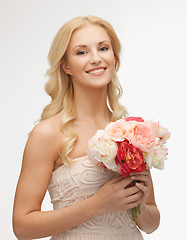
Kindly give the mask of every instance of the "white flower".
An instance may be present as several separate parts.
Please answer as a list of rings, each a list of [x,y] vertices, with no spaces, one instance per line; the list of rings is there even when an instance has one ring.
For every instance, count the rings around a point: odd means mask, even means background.
[[[150,122],[150,123],[153,128],[154,132],[156,136],[157,137],[161,139],[159,140],[163,143],[167,143],[166,142],[170,137],[170,133],[167,128],[166,128],[162,126],[161,126],[159,122]]]
[[[118,171],[118,167],[115,162],[115,156],[116,158],[118,148],[116,143],[108,137],[104,131],[105,130],[98,130],[96,133],[96,135],[88,141],[88,155],[91,160],[98,162],[102,162],[107,168],[112,170],[114,171]]]
[[[153,167],[161,170],[164,169],[165,161],[166,159],[167,161],[167,156],[168,154],[167,149],[163,143],[161,142],[158,137],[157,142],[151,152],[144,153],[144,157],[146,162],[150,169],[153,165]]]

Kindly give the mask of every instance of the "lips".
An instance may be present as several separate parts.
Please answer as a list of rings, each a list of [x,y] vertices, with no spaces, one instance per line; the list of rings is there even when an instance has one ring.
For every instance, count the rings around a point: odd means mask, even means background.
[[[98,68],[93,68],[88,70],[87,72],[86,70],[86,73],[94,75],[98,75],[103,73],[107,68],[105,67],[96,67]]]

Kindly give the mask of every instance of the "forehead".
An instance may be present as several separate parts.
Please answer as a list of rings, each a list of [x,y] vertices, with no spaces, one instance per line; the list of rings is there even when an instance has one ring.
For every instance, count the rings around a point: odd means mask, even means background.
[[[80,44],[87,45],[96,44],[105,40],[111,41],[110,40],[110,38],[108,34],[104,28],[98,25],[90,24],[89,24],[85,26],[75,30],[72,35],[70,40],[69,45],[70,48]]]

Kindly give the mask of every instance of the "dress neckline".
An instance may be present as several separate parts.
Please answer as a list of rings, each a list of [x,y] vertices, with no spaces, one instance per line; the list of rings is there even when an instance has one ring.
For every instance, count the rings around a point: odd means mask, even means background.
[[[73,163],[75,161],[76,162],[78,160],[84,159],[88,158],[88,155],[84,155],[84,156],[77,157],[72,159]],[[58,171],[56,170],[63,168],[64,166],[68,166],[64,164],[62,165],[53,171],[52,170],[52,175],[56,172]]]

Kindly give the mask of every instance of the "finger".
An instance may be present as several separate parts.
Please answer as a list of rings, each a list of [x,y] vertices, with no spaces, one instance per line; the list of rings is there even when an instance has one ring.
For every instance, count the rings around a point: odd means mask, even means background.
[[[137,188],[138,188],[145,193],[149,192],[148,191],[148,188],[146,186],[139,183],[137,183],[135,184]]]
[[[135,202],[130,203],[126,205],[126,209],[131,209],[139,206],[141,202],[141,199]]]
[[[116,184],[117,184],[119,188],[125,189],[132,181],[131,177],[129,176],[125,178],[121,175],[120,176],[114,177],[110,180],[109,179],[109,183]]]
[[[142,191],[141,191],[137,192],[137,193],[127,197],[126,199],[126,203],[128,204],[133,203],[139,201],[141,201],[141,198],[143,194]]]
[[[131,176],[135,176],[142,175],[149,176],[150,175],[150,171],[149,170],[145,170],[142,172],[138,172],[131,174]]]
[[[146,181],[150,180],[149,179],[149,176],[145,175],[132,175],[131,178],[133,180]]]
[[[119,175],[118,173],[114,175],[109,181],[111,183],[116,183],[124,179],[122,175],[121,174]]]
[[[124,189],[125,193],[127,197],[135,194],[141,191],[138,187],[134,186],[130,187],[126,189]]]
[[[142,185],[145,185],[144,182],[136,182]]]
[[[141,175],[137,175],[135,176],[131,176],[131,179],[134,181],[139,181],[144,182],[146,186],[149,186],[150,184],[150,180],[149,176]]]
[[[125,178],[124,178],[120,181],[118,183],[120,188],[124,188],[125,189],[132,181],[131,177],[130,176]]]

